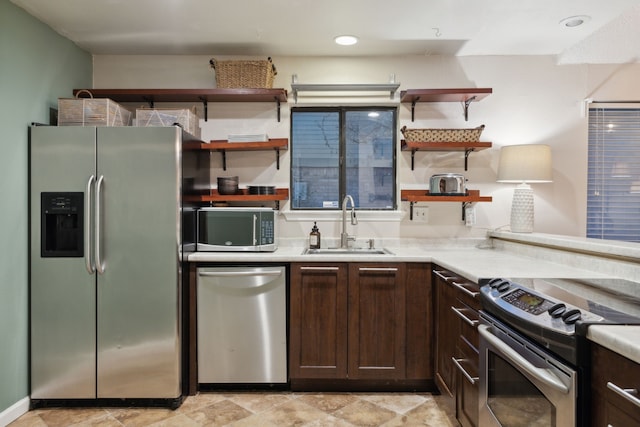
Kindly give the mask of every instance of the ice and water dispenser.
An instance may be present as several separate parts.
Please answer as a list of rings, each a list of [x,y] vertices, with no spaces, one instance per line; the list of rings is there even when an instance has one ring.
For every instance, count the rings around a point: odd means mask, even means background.
[[[84,256],[83,239],[83,229],[84,219],[83,215],[84,193],[80,192],[41,192],[41,257],[80,257]]]

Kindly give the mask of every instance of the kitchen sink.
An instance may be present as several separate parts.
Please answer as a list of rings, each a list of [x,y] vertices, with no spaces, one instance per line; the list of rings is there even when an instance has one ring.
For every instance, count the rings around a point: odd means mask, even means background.
[[[308,248],[303,251],[302,255],[353,255],[357,254],[368,255],[393,255],[393,253],[387,249],[383,248],[332,248],[310,249]]]

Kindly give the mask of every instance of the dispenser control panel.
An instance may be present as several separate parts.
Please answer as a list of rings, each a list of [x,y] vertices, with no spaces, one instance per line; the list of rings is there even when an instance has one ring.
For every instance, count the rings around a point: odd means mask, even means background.
[[[83,216],[84,192],[41,192],[41,257],[80,257],[84,256],[83,234],[84,214]]]

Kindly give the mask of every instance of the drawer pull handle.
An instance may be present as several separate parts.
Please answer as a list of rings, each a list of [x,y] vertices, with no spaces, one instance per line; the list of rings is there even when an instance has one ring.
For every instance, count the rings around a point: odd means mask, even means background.
[[[638,393],[638,389],[624,389],[611,382],[607,382],[607,388],[608,388],[617,394],[621,397],[635,405],[635,406],[640,408],[640,399],[637,397]]]
[[[464,368],[461,364],[465,359],[457,359],[454,357],[452,357],[452,360],[455,365],[460,372],[464,375],[471,385],[475,385],[477,383],[475,382],[479,380],[479,377],[472,377]]]
[[[396,272],[399,270],[396,268],[385,268],[379,267],[381,268],[369,267],[362,267],[364,268],[359,268],[359,271],[381,272]]]
[[[437,270],[432,270],[434,274],[435,274],[447,282],[448,282],[456,277],[454,276],[446,276],[444,275],[445,271]]]
[[[465,287],[461,284],[454,281],[453,280],[452,285],[464,293],[475,299],[479,294],[479,292],[475,292],[471,291]]]
[[[451,307],[451,308],[460,318],[471,326],[476,327],[479,322],[479,320],[474,320],[470,319],[463,313],[461,309],[458,309],[452,306]]]
[[[339,270],[339,267],[318,267],[304,266],[299,268],[302,270],[306,270],[319,271],[335,271]]]

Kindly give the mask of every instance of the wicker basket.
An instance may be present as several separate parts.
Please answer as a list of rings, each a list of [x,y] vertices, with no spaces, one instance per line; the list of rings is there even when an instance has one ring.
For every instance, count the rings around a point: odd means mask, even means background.
[[[232,60],[220,61],[213,58],[210,61],[210,65],[215,71],[216,88],[272,88],[275,76],[278,73],[269,56],[268,60]]]
[[[413,142],[478,142],[481,134],[485,126],[483,125],[476,128],[466,129],[408,129],[405,125],[401,130],[405,140]]]
[[[187,132],[199,139],[201,136],[201,130],[199,126],[199,121],[198,117],[195,113],[195,109],[158,109],[138,108],[136,111],[136,126],[142,127],[155,126],[168,126],[179,125]]]
[[[129,126],[131,121],[131,112],[119,104],[112,100],[107,98],[94,98],[90,92],[86,90],[77,91],[76,98],[58,98],[58,126]],[[78,97],[83,93],[89,94],[90,98],[82,98]]]

